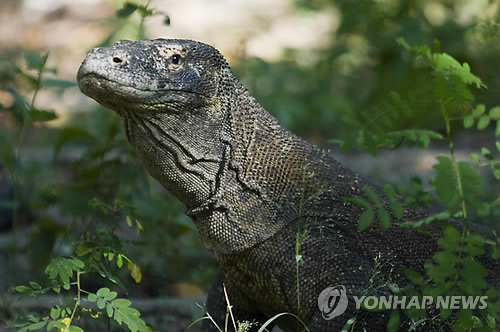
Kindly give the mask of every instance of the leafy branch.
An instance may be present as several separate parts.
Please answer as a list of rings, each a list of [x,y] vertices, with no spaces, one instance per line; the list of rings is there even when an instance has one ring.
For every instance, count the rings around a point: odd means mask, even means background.
[[[19,327],[21,332],[34,330],[42,328],[46,326],[47,332],[57,327],[58,331],[82,332],[85,330],[73,324],[76,319],[76,314],[80,312],[88,312],[92,318],[98,318],[102,313],[82,304],[82,293],[87,294],[87,302],[95,302],[98,309],[105,310],[108,317],[113,319],[120,325],[124,322],[130,331],[134,332],[141,331],[150,331],[150,329],[140,317],[140,312],[136,309],[131,307],[131,303],[128,299],[117,298],[117,292],[113,291],[106,287],[100,288],[95,294],[81,288],[81,277],[84,273],[85,263],[79,259],[74,257],[54,257],[46,268],[45,272],[48,276],[51,287],[42,288],[38,283],[30,282],[28,286],[21,285],[14,287],[16,291],[26,296],[38,296],[52,290],[59,294],[61,289],[70,290],[71,286],[75,286],[76,290],[76,296],[72,310],[70,307],[62,308],[58,306],[53,307],[48,315],[33,319],[37,316],[32,315],[30,320],[24,322],[13,326]]]

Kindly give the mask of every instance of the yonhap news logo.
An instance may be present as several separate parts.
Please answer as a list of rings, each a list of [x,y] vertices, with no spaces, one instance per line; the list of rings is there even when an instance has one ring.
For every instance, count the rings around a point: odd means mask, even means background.
[[[454,310],[459,309],[479,310],[487,308],[487,304],[488,296],[436,296],[438,297],[426,296],[367,296],[352,296],[356,309],[378,310],[399,309],[425,309],[433,306],[437,309],[450,309]],[[330,320],[344,313],[347,307],[348,299],[345,286],[341,285],[326,288],[319,294],[318,301],[318,306],[325,320]]]
[[[346,288],[342,285],[338,285],[333,287],[328,287],[321,292],[318,298],[318,306],[322,313],[323,318],[326,320],[330,320],[344,313],[347,307],[348,301],[346,292]]]

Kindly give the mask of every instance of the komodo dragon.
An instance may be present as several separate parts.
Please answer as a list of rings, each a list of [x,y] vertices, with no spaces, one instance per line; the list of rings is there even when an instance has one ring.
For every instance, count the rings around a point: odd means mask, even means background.
[[[282,127],[250,94],[234,76],[222,55],[212,46],[189,40],[157,39],[149,41],[119,41],[113,47],[92,49],[79,69],[78,80],[81,91],[118,114],[123,120],[128,139],[149,173],[186,206],[186,212],[197,226],[203,244],[217,255],[221,269],[207,299],[207,311],[223,329],[227,306],[223,284],[236,320],[255,322],[255,330],[270,318],[279,313],[292,313],[299,317],[312,332],[340,331],[349,318],[356,316],[353,331],[385,331],[389,313],[354,309],[353,295],[391,295],[388,283],[406,284],[405,269],[410,267],[423,272],[423,265],[437,249],[438,233],[425,233],[394,226],[385,231],[376,225],[363,232],[357,232],[357,221],[363,209],[347,202],[346,198],[363,195],[361,189],[369,183],[336,161],[328,154]],[[318,296],[326,287],[344,285],[349,300],[346,313],[327,321],[318,307]],[[303,325],[290,315],[283,315],[274,322],[284,331],[303,331]],[[405,208],[403,220],[415,220],[425,217],[425,213]],[[216,331],[214,324],[205,319],[204,330]],[[433,330],[433,323],[427,322],[420,326],[422,331]],[[498,269],[497,261],[486,261],[489,270]],[[408,330],[408,322],[401,321],[401,330]]]

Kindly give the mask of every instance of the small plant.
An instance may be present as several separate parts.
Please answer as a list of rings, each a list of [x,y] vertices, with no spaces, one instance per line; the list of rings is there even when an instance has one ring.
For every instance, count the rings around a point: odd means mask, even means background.
[[[101,225],[97,231],[79,231],[76,226],[63,233],[74,250],[75,256],[53,256],[46,266],[45,271],[48,280],[44,283],[30,281],[28,285],[15,286],[15,291],[23,296],[38,297],[50,292],[76,294],[74,298],[65,302],[65,306],[53,306],[49,312],[42,314],[32,312],[18,316],[9,325],[22,332],[40,329],[77,332],[82,331],[81,322],[82,314],[87,313],[93,318],[105,315],[119,324],[126,326],[131,331],[149,331],[139,312],[132,307],[129,300],[117,297],[117,293],[106,287],[99,288],[96,293],[82,288],[82,276],[92,274],[99,275],[120,288],[125,289],[124,283],[110,272],[110,263],[115,261],[117,268],[127,267],[132,278],[138,283],[142,278],[141,269],[123,252],[123,243],[113,232],[117,220],[124,218],[129,227],[136,227],[138,232],[142,231],[143,227],[133,207],[117,198],[111,206],[95,198],[87,202],[87,210],[94,211],[94,215],[100,219],[91,221]],[[16,66],[16,73],[22,79],[28,82],[34,92],[29,102],[14,89],[10,90],[14,98],[12,113],[21,123],[20,134],[16,138],[7,132],[1,131],[7,140],[0,140],[0,160],[7,168],[14,182],[14,207],[19,205],[23,199],[34,199],[38,204],[37,217],[47,223],[49,219],[44,210],[59,199],[65,185],[46,184],[42,181],[36,181],[42,186],[33,188],[31,177],[36,177],[28,161],[23,160],[23,145],[25,138],[34,124],[54,120],[58,115],[52,110],[43,110],[36,107],[38,92],[43,88],[56,88],[63,89],[75,86],[74,82],[55,79],[46,79],[44,74],[54,74],[56,69],[46,68],[48,53],[43,55],[27,52],[24,56],[26,67]],[[92,136],[81,130],[66,128],[59,133],[57,143],[54,147],[54,156],[57,157],[64,145],[76,136],[88,139]],[[107,136],[106,151],[100,146],[95,147],[99,152],[92,157],[97,159],[115,144],[108,144],[116,138],[114,134]],[[14,209],[13,228],[17,228],[17,209]],[[95,159],[89,158],[85,161],[96,166]],[[47,176],[38,174],[41,180]],[[76,240],[72,239],[71,232],[76,236]],[[69,206],[75,206],[72,201]],[[30,186],[32,192],[28,194]]]
[[[113,319],[120,325],[124,323],[130,331],[151,331],[140,317],[140,312],[131,307],[131,303],[128,299],[117,298],[117,293],[106,287],[98,289],[95,294],[81,288],[81,277],[85,272],[85,263],[74,257],[56,257],[51,260],[45,271],[48,276],[50,286],[45,288],[34,282],[30,282],[28,286],[15,286],[16,291],[26,296],[37,297],[50,291],[61,293],[61,288],[68,291],[74,286],[77,294],[73,306],[61,307],[57,305],[51,308],[50,313],[42,316],[32,313],[27,315],[24,322],[20,316],[11,326],[17,328],[19,332],[37,330],[43,328],[49,331],[55,328],[59,331],[80,332],[85,331],[74,323],[79,320],[82,313],[88,313],[93,319],[105,314]],[[88,297],[86,302],[82,297],[83,293]],[[89,304],[96,303],[97,310]]]
[[[232,306],[229,299],[225,285],[223,287],[224,291],[224,295],[226,300],[227,305],[227,309],[224,323],[224,327],[220,327],[215,321],[211,315],[207,312],[204,316],[194,321],[189,325],[187,329],[204,320],[208,320],[216,327],[219,332],[225,332],[229,331],[229,325],[230,323],[235,332],[245,332],[249,331],[252,327],[258,327],[258,324],[255,322],[245,321],[241,321],[233,315]],[[263,332],[268,331],[267,327],[269,327],[274,321],[280,317],[288,315],[296,319],[304,328],[304,330],[310,332],[306,325],[299,317],[294,314],[286,312],[284,312],[275,315],[262,324],[263,325],[259,327],[258,332]]]
[[[389,203],[389,208],[382,203],[381,195],[368,187],[364,188],[365,198],[355,197],[347,200],[365,209],[358,220],[359,231],[365,231],[376,219],[382,228],[397,227],[422,228],[434,223],[448,224],[452,220],[456,221],[461,227],[452,224],[445,227],[439,246],[440,250],[433,255],[433,259],[425,264],[425,275],[412,270],[407,270],[407,277],[413,285],[404,289],[409,295],[431,296],[435,299],[439,296],[468,296],[484,294],[488,296],[487,309],[477,312],[464,307],[456,311],[442,308],[433,318],[434,323],[439,320],[439,326],[448,326],[454,331],[467,331],[471,330],[490,331],[495,330],[500,319],[498,289],[487,283],[487,270],[477,259],[479,255],[487,254],[497,261],[500,257],[499,237],[494,240],[470,232],[470,216],[494,219],[500,215],[500,196],[485,197],[478,168],[488,166],[494,178],[500,181],[500,162],[487,147],[482,147],[479,153],[471,153],[471,162],[457,161],[452,132],[452,122],[459,122],[466,129],[486,130],[490,124],[495,124],[496,148],[500,153],[500,107],[496,106],[488,110],[482,103],[472,108],[473,95],[470,89],[471,85],[479,89],[485,87],[479,78],[471,73],[468,64],[461,64],[448,54],[430,50],[427,46],[411,46],[402,39],[398,39],[398,43],[415,56],[416,65],[429,69],[434,100],[440,111],[445,129],[445,136],[426,130],[415,130],[391,132],[378,136],[376,141],[364,141],[368,136],[361,130],[358,135],[358,143],[373,152],[377,146],[397,147],[396,141],[405,141],[413,146],[427,147],[431,139],[446,139],[451,156],[438,156],[433,168],[436,174],[430,182],[431,192],[422,190],[422,180],[413,177],[410,187],[401,184],[395,188],[387,183],[384,187],[384,193]],[[400,222],[396,225],[391,225],[391,215],[398,221],[403,217],[403,207],[399,200],[401,196],[410,207],[427,206],[432,202],[432,197],[436,197],[445,210],[421,220]],[[405,314],[411,319],[413,329],[428,320],[425,310],[405,310]],[[393,310],[388,325],[388,331],[396,331],[399,325],[399,312]],[[390,96],[399,100],[399,105],[406,103],[398,96]]]
[[[141,269],[123,253],[121,241],[112,233],[104,232],[98,232],[97,234],[87,233],[78,241],[74,245],[77,257],[54,257],[46,267],[45,272],[48,277],[47,287],[43,287],[35,282],[30,282],[28,286],[21,285],[14,287],[16,291],[24,296],[38,297],[48,292],[52,291],[58,294],[64,291],[70,291],[73,286],[76,297],[71,300],[75,303],[64,307],[54,306],[47,315],[28,314],[25,319],[19,317],[10,325],[18,328],[20,332],[34,330],[46,327],[47,331],[56,328],[61,331],[79,332],[84,330],[77,325],[84,312],[94,319],[104,316],[111,318],[121,326],[123,322],[130,331],[151,331],[140,317],[139,311],[131,307],[131,303],[128,299],[117,298],[118,293],[104,286],[94,293],[82,288],[82,276],[91,273],[96,273],[124,290],[126,288],[119,279],[111,273],[105,263],[115,262],[117,268],[125,267],[124,260],[132,278],[138,283],[142,280]],[[106,209],[105,205],[95,199],[91,203],[92,207]],[[124,207],[123,203],[117,201],[114,207]],[[127,223],[131,224],[132,217],[126,216]],[[136,219],[135,224],[141,229],[140,222]],[[86,300],[82,297],[86,294]]]

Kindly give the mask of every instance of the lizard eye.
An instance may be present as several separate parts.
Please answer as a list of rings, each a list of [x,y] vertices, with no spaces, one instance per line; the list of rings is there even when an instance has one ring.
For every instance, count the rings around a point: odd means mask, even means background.
[[[181,56],[179,54],[176,54],[172,55],[171,59],[171,63],[175,65],[176,65],[180,64],[181,60]]]

